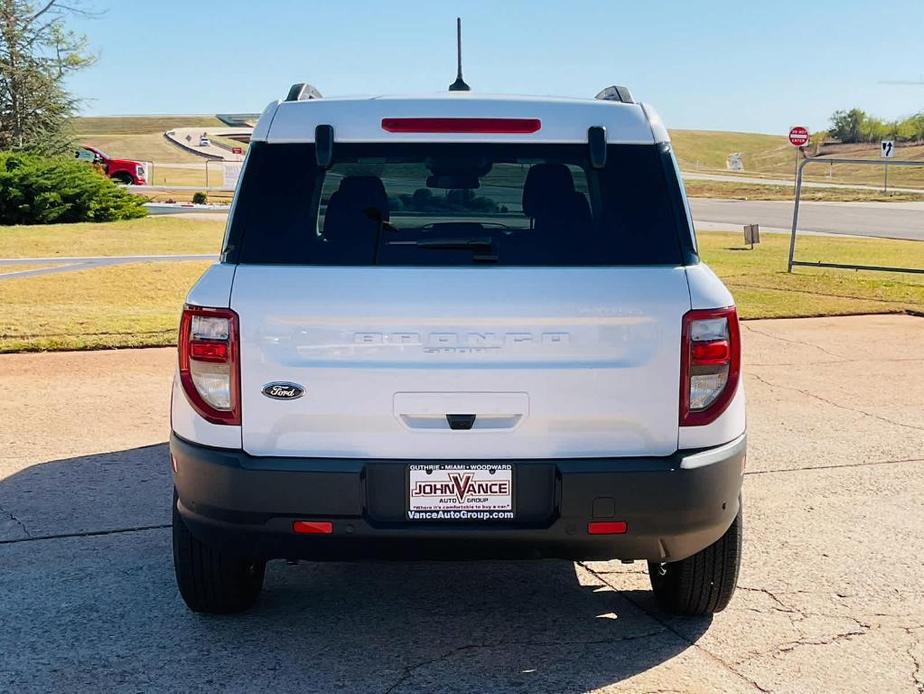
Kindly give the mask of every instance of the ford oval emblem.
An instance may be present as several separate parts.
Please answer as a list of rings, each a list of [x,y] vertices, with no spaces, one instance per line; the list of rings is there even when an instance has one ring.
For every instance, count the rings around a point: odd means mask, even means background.
[[[293,400],[302,397],[305,391],[304,387],[298,384],[287,382],[273,382],[265,385],[262,390],[263,394],[270,398],[282,400]]]

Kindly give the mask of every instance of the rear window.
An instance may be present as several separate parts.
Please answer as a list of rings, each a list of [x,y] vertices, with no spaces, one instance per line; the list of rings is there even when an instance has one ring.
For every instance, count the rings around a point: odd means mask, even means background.
[[[254,144],[250,150],[223,255],[227,262],[270,264],[338,265],[512,265],[557,266],[683,264],[691,244],[679,183],[666,145],[609,145],[606,166],[597,170],[590,165],[587,145],[537,144],[427,143],[335,144],[333,164],[323,170],[316,165],[313,144]]]

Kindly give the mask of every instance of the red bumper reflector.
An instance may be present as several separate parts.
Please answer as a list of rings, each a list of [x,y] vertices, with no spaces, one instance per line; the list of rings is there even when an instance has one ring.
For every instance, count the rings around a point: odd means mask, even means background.
[[[589,534],[625,534],[627,531],[627,523],[624,521],[608,521],[606,522],[592,522],[588,523],[587,530]]]
[[[382,127],[386,132],[401,133],[477,133],[500,134],[527,134],[537,132],[541,127],[541,120],[533,118],[382,118]]]
[[[332,534],[333,528],[331,522],[298,520],[300,521],[294,521],[292,526],[295,534]]]

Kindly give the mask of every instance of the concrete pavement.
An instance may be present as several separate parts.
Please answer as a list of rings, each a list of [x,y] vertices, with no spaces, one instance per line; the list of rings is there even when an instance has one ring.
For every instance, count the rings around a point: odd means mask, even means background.
[[[743,328],[750,448],[745,488],[745,558],[738,591],[728,610],[712,619],[682,620],[661,613],[650,598],[642,564],[544,562],[270,565],[265,592],[253,612],[220,619],[188,613],[174,590],[169,531],[170,478],[165,444],[173,349],[0,355],[0,691],[378,691],[637,691],[924,692],[924,409],[924,321],[906,316],[861,317],[746,322]]]

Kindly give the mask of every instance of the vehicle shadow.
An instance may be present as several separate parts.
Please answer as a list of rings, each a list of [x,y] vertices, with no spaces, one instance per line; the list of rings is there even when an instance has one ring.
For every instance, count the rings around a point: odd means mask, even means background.
[[[169,523],[171,488],[166,444],[38,464],[0,481],[0,623],[5,625],[0,641],[17,644],[15,657],[0,659],[0,675],[21,691],[57,689],[217,690],[344,691],[581,691],[614,685],[667,661],[689,648],[710,627],[711,619],[684,620],[681,626],[658,611],[647,590],[640,563],[628,568],[615,563],[593,564],[593,571],[567,561],[484,562],[270,563],[264,592],[254,609],[244,614],[218,617],[191,614],[177,595],[172,572]]]

